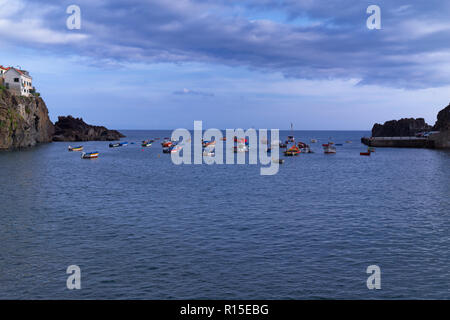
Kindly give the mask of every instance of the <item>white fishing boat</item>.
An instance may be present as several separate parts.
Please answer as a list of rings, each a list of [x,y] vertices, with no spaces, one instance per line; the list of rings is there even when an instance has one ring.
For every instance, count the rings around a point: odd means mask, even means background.
[[[203,152],[203,156],[207,157],[209,156],[211,157],[215,155],[215,151],[214,153],[215,146],[214,145],[210,145],[205,148],[204,148]]]
[[[247,152],[249,151],[248,147],[244,144],[238,144],[238,145],[234,147],[234,152],[237,153]]]
[[[177,153],[181,151],[183,147],[184,146],[178,145],[177,145],[171,149],[170,152],[173,153]]]
[[[313,153],[313,152],[307,144],[305,147],[300,148],[302,154],[303,153]]]
[[[333,142],[329,142],[328,144],[324,144],[322,145],[324,150],[324,153],[327,154],[336,154],[336,149]]]

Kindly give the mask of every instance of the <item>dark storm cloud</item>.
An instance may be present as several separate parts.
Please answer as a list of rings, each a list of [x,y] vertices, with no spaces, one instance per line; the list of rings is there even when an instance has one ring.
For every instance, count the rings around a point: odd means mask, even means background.
[[[149,63],[164,62],[203,62],[245,67],[271,72],[282,72],[285,76],[310,79],[355,78],[361,79],[361,84],[378,84],[397,87],[417,88],[447,85],[450,81],[450,23],[448,18],[450,3],[442,1],[375,1],[382,9],[382,30],[370,30],[366,29],[367,7],[373,2],[352,0],[330,1],[314,1],[310,0],[282,1],[253,0],[244,2],[219,0],[204,1],[128,0],[93,1],[82,0],[77,3],[82,9],[82,31],[65,31],[65,8],[74,1],[44,1],[38,1],[43,9],[39,17],[45,27],[61,35],[85,34],[87,38],[69,38],[51,43],[50,50],[89,56],[96,60],[104,60],[120,62],[128,61]],[[20,44],[40,46],[44,43],[49,50],[48,43],[38,38],[24,38]],[[272,18],[276,14],[285,15],[285,20],[280,22]],[[311,23],[298,23],[299,19],[309,19]],[[14,41],[19,42],[21,38],[17,36]],[[258,19],[251,19],[257,13]]]

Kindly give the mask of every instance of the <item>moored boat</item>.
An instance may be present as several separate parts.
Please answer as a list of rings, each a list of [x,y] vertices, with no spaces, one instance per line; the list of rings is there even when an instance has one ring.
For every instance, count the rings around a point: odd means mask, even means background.
[[[95,151],[96,152],[85,153],[83,152],[81,156],[82,159],[93,159],[98,158],[99,154],[99,152]]]
[[[238,145],[233,147],[234,152],[237,153],[247,152],[249,151],[248,147],[244,144],[238,144]]]
[[[298,146],[294,145],[288,149],[285,152],[284,150],[284,155],[287,156],[296,156],[300,154],[301,152]]]
[[[182,150],[183,147],[181,145],[177,145],[173,147],[170,151],[170,153],[177,153]]]
[[[360,155],[363,156],[370,156],[371,154],[371,152],[369,151],[367,152],[360,152]]]
[[[144,140],[143,142],[142,140],[141,146],[144,147],[150,147],[154,141],[152,140]]]
[[[301,153],[315,153],[310,149],[309,145],[307,145],[299,150],[301,150]]]
[[[317,139],[311,139],[311,141],[310,139],[311,143],[317,143]]]
[[[83,146],[73,147],[69,146],[68,149],[68,151],[72,152],[73,151],[83,151]]]
[[[291,135],[288,135],[286,142],[286,144],[293,143],[295,143],[295,139],[293,133],[293,123],[291,123]]]
[[[110,143],[109,146],[110,148],[114,148],[121,147],[121,144],[119,143]]]
[[[322,145],[324,150],[324,153],[327,154],[336,154],[336,148],[334,147],[334,143],[332,142],[327,143],[329,144],[324,144]]]
[[[211,157],[215,155],[215,153],[214,148],[205,148],[203,151],[203,156],[207,156]]]
[[[202,145],[204,149],[205,148],[209,146],[214,146],[216,143],[216,141],[203,141]]]

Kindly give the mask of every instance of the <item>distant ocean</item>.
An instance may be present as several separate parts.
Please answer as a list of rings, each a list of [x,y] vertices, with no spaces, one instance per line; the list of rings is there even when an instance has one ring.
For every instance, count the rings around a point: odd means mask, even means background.
[[[295,139],[309,143],[314,137],[319,143],[311,144],[314,154],[301,154],[297,157],[280,157],[286,160],[275,176],[260,176],[259,165],[174,165],[157,140],[150,148],[141,148],[140,141],[145,139],[170,137],[171,131],[122,131],[128,136],[121,140],[136,143],[120,148],[108,148],[108,142],[52,143],[21,151],[0,153],[0,244],[0,299],[298,299],[450,299],[450,152],[422,149],[378,149],[371,157],[362,157],[359,153],[368,149],[360,143],[360,138],[371,133],[358,131],[295,131]],[[66,269],[70,264],[81,267],[81,290],[68,290]],[[381,290],[368,290],[366,267],[377,264],[381,269]],[[81,160],[79,152],[68,152],[66,147],[81,144],[88,151],[100,151],[100,157],[95,160]],[[338,143],[336,155],[324,155],[321,147],[329,138]],[[283,131],[281,135],[283,141],[290,131]]]

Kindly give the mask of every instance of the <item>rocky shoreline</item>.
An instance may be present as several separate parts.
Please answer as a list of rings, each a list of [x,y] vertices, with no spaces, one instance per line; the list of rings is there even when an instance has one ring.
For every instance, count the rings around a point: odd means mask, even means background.
[[[63,117],[59,117],[58,121],[54,124],[49,119],[47,106],[42,98],[34,96],[26,97],[16,95],[4,89],[0,89],[0,150],[11,150],[30,147],[34,146],[40,143],[48,143],[54,141],[111,141],[118,140],[125,136],[116,130],[109,130],[102,126],[95,126],[87,124],[80,118],[75,118],[71,116]]]
[[[363,137],[360,141],[364,144],[373,147],[387,147],[410,148],[450,149],[450,104],[437,114],[437,120],[434,126],[428,125],[423,118],[413,119],[415,118],[386,121],[383,125],[377,123],[372,127],[372,137]],[[429,133],[425,135],[422,133]]]

